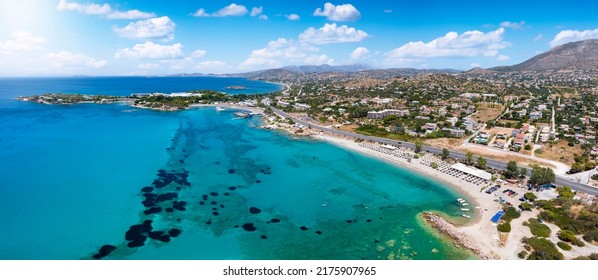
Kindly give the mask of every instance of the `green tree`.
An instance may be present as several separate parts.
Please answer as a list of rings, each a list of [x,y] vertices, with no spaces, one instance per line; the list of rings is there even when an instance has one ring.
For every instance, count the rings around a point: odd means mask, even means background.
[[[557,190],[556,190],[560,197],[561,197],[564,199],[571,199],[574,197],[574,193],[569,186],[563,186],[565,187],[557,188]]]
[[[534,193],[530,192],[524,194],[524,198],[532,202],[536,200],[537,198],[537,197]]]
[[[527,176],[528,172],[527,168],[523,167],[522,166],[519,170],[519,175],[521,178],[525,178]]]
[[[443,148],[441,158],[444,160],[448,158],[449,156],[449,150],[447,148]]]
[[[528,144],[524,146],[524,149],[527,150],[531,150],[532,149],[531,145]]]
[[[544,167],[535,166],[532,170],[529,182],[534,185],[539,185],[550,184],[554,182],[556,177],[553,170],[549,168]]]
[[[519,208],[524,211],[531,211],[533,209],[533,205],[527,202],[524,202],[520,204]]]
[[[509,222],[505,222],[500,224],[497,226],[498,231],[507,233],[511,231],[511,226]]]
[[[438,168],[438,164],[436,162],[432,162],[431,165],[431,166],[433,169],[437,169]]]
[[[420,153],[422,150],[422,144],[423,144],[421,140],[416,140],[415,143],[415,153]]]
[[[517,178],[519,174],[519,170],[516,161],[509,161],[507,164],[505,172],[505,176],[508,180],[509,179]]]
[[[467,152],[466,155],[466,162],[468,165],[472,165],[473,163],[473,153],[471,152]]]
[[[482,169],[486,169],[486,165],[487,163],[486,159],[480,156],[479,156],[477,160],[477,164],[478,168]]]

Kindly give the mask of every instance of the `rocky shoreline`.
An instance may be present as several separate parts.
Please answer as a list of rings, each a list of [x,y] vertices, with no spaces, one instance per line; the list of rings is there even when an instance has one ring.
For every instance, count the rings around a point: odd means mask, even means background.
[[[458,231],[456,227],[441,217],[433,213],[429,212],[424,212],[420,214],[423,219],[430,225],[437,230],[442,234],[448,236],[453,241],[454,245],[464,248],[471,251],[481,259],[485,260],[500,259],[494,252],[489,252],[481,248],[465,234]]]

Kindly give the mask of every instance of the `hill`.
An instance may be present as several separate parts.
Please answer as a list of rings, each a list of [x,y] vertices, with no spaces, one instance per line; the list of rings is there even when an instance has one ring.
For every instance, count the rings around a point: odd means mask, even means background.
[[[581,70],[598,69],[598,39],[593,39],[569,43],[559,46],[557,46],[546,52],[538,55],[522,63],[511,66],[503,66],[491,68],[489,70],[505,72],[516,71],[533,71],[556,70]]]

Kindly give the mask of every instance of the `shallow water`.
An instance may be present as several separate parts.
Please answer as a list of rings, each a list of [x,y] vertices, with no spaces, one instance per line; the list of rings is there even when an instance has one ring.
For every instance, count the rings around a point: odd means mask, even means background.
[[[283,133],[258,128],[260,119],[235,119],[229,110],[218,112],[211,107],[172,113],[144,110],[128,111],[129,107],[118,105],[92,105],[51,106],[10,101],[0,104],[0,177],[4,181],[0,185],[0,259],[68,259],[91,258],[102,245],[110,244],[118,247],[106,259],[388,259],[454,259],[471,258],[470,254],[456,249],[449,243],[427,232],[417,221],[417,213],[428,210],[436,210],[459,216],[459,208],[455,202],[456,194],[444,186],[413,173],[326,143],[309,140],[294,140]],[[168,235],[170,229],[181,229],[181,234],[167,242],[145,238],[142,247],[129,248],[125,235],[130,226],[150,220],[155,235]],[[146,208],[141,202],[146,200],[141,189],[148,186],[153,187],[150,197],[175,192],[176,198],[157,201]],[[152,207],[161,207],[160,213],[143,214]]]

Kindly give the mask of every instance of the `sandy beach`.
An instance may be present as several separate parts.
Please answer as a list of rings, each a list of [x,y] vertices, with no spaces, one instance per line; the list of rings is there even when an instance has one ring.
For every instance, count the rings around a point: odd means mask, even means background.
[[[258,114],[262,114],[264,110],[260,107],[255,107],[243,106],[238,104],[230,103],[216,103],[212,104],[194,104],[189,106],[190,108],[211,107],[215,108],[216,107],[241,110],[250,111],[251,113]]]
[[[476,212],[477,216],[464,226],[455,226],[447,222],[438,221],[434,226],[442,232],[450,237],[461,246],[469,249],[484,259],[517,259],[517,252],[521,251],[520,238],[526,235],[525,231],[512,231],[505,245],[501,247],[499,234],[495,225],[490,221],[492,216],[503,207],[496,200],[498,195],[494,194],[490,195],[480,190],[484,187],[492,184],[480,185],[464,181],[422,164],[422,162],[433,155],[427,155],[418,159],[412,159],[410,162],[406,159],[368,149],[350,139],[344,139],[323,134],[312,135],[313,138],[329,142],[340,147],[348,149],[373,157],[402,168],[408,168],[437,181],[447,184],[463,195],[470,204],[470,208]],[[504,197],[508,201],[515,203],[516,198]],[[521,222],[528,219],[524,217],[524,219],[517,219]],[[530,211],[523,215],[533,215]]]

